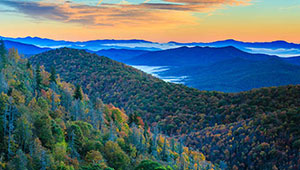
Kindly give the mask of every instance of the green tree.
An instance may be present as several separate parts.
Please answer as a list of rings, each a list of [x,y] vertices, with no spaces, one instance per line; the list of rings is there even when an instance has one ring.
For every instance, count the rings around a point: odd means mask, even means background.
[[[31,65],[29,60],[27,60],[26,67],[27,69],[31,69],[32,66]]]
[[[18,119],[18,121],[16,123],[16,139],[18,142],[19,147],[23,149],[21,150],[28,151],[29,149],[29,147],[33,139],[32,137],[33,133],[32,130],[32,126],[27,119],[27,117],[23,115]]]
[[[1,38],[0,43],[0,69],[5,67],[7,63],[7,51],[3,40]]]
[[[50,75],[49,79],[51,83],[53,83],[51,82],[57,83],[56,78],[56,70],[54,66],[52,66],[51,69]]]
[[[76,85],[74,94],[74,98],[78,100],[82,100],[83,98],[82,90],[80,85]]]
[[[165,167],[161,166],[154,169],[155,170],[167,170]]]
[[[104,155],[106,159],[109,166],[117,170],[125,170],[128,166],[130,164],[130,160],[127,154],[122,150],[118,144],[112,141],[108,141],[105,145],[103,151],[105,155]]]
[[[1,71],[0,74],[0,93],[5,92],[3,93],[7,93],[9,88],[8,85],[8,84],[5,79],[4,75]]]
[[[169,159],[168,149],[166,137],[164,138],[164,142],[161,153],[161,159],[164,161],[168,161]]]
[[[53,136],[54,136],[55,141],[59,143],[62,142],[63,142],[64,138],[64,136],[62,128],[58,125],[56,123],[54,120],[51,120],[52,128],[51,128]]]
[[[80,170],[103,170],[100,165],[96,164],[91,164],[87,166],[84,166],[80,167]]]
[[[13,159],[10,165],[9,164],[9,169],[20,170],[27,170],[27,165],[28,161],[26,156],[22,150],[20,149],[16,152],[16,155]]]
[[[144,160],[134,169],[137,170],[154,170],[159,167],[162,167],[160,166],[162,165],[157,162],[150,160]]]
[[[35,69],[36,73],[36,78],[35,76],[36,80],[36,89],[39,95],[41,88],[42,90],[42,80],[40,66],[38,63],[36,66],[36,71]]]
[[[51,121],[50,117],[46,114],[39,114],[34,123],[35,128],[37,135],[42,143],[42,145],[48,148],[51,148],[54,143],[54,139],[52,134],[51,125]]]

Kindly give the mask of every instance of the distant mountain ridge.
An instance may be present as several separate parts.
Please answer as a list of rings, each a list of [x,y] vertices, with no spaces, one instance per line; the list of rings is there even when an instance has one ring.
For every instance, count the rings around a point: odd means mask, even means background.
[[[139,50],[121,49],[104,49],[95,52],[91,51],[92,52],[97,54],[101,56],[105,56],[111,59],[121,62],[126,62],[126,61],[138,56],[144,54],[148,53],[150,51],[143,50]]]
[[[8,40],[4,40],[5,46],[8,48],[14,48],[18,49],[19,53],[25,55],[25,57],[36,54],[44,52],[50,50],[50,48],[40,48],[36,46],[30,44],[26,44],[18,42]]]
[[[150,67],[156,68],[154,74],[158,77],[167,81],[182,83],[188,86],[203,90],[215,91],[232,92],[246,91],[255,88],[294,84],[299,84],[299,71],[300,61],[299,57],[285,58],[281,58],[264,54],[253,54],[245,52],[232,46],[222,47],[184,47],[157,51],[153,51],[130,49],[105,49],[97,51],[86,50],[101,56],[106,56],[114,60],[141,68],[151,68],[147,70],[154,70]],[[16,42],[5,39],[5,43],[8,48],[14,47],[18,49],[20,53],[26,57],[50,50],[50,48],[41,48],[33,45]],[[44,41],[44,39],[34,38],[29,39],[38,39]]]
[[[72,41],[58,40],[54,40],[46,38],[34,37],[29,37],[31,36],[20,38],[16,38],[4,37],[0,36],[0,39],[14,41],[22,43],[31,44],[40,47],[57,48],[66,47],[70,47],[78,49],[85,49],[89,50],[96,51],[104,49],[117,48],[122,49],[126,47],[119,46],[116,44],[138,44],[142,43],[147,44],[158,44],[150,41],[134,39],[126,40],[105,39],[101,40],[80,41]],[[149,50],[159,50],[159,48],[158,48],[157,48],[150,47],[145,49]],[[135,48],[131,47],[127,47],[125,48],[132,49],[140,49],[139,47],[135,47]],[[145,48],[140,48],[143,49]]]
[[[225,40],[219,41],[204,43],[200,42],[186,43],[171,42],[178,45],[202,45],[200,46],[207,45],[213,45],[221,47],[224,46],[238,46],[245,47],[243,46],[251,47],[255,47],[259,46],[261,48],[299,48],[300,46],[300,44],[292,43],[281,40],[274,41],[268,42],[245,42],[239,41],[232,39],[229,39]]]
[[[155,66],[184,66],[191,65],[206,66],[214,63],[231,59],[238,57],[243,58],[249,60],[258,60],[256,61],[264,60],[272,58],[277,58],[276,56],[272,56],[261,54],[252,54],[244,52],[232,46],[228,46],[226,47],[218,47],[220,48],[212,47],[182,47],[178,48],[159,51],[151,52],[146,53],[133,58],[127,61],[128,64],[146,65]]]
[[[265,42],[246,42],[238,41],[231,39],[221,41],[209,42],[199,42],[183,43],[171,41],[167,43],[161,43],[135,39],[123,40],[106,39],[102,40],[78,41],[75,42],[71,41],[57,40],[53,40],[45,38],[33,37],[16,38],[2,37],[0,35],[0,39],[8,40],[13,41],[34,45],[40,47],[54,48],[67,47],[79,49],[85,49],[93,51],[99,51],[99,50],[115,48],[116,49],[126,49],[143,50],[154,51],[163,50],[187,46],[191,47],[195,46],[208,47],[220,47],[233,46],[241,50],[251,53],[260,53],[272,55],[276,55],[285,57],[296,56],[300,56],[300,44],[292,43],[280,40],[281,41]]]

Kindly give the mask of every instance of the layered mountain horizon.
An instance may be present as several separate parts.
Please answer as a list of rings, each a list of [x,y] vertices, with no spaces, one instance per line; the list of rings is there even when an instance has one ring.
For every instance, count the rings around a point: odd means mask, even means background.
[[[106,49],[124,49],[139,50],[154,51],[163,50],[181,47],[187,46],[188,47],[193,47],[197,46],[206,47],[221,47],[232,46],[244,51],[251,53],[259,53],[272,55],[276,55],[281,57],[285,57],[300,56],[300,44],[289,42],[282,40],[277,40],[269,42],[245,42],[232,39],[228,39],[211,42],[197,42],[183,43],[179,42],[171,41],[164,43],[155,42],[139,39],[104,39],[84,41],[75,41],[55,40],[47,38],[33,37],[29,36],[25,37],[16,37],[18,38],[6,37],[0,36],[0,39],[12,41],[21,43],[34,45],[40,48],[54,48],[67,47],[81,49],[86,49],[92,51],[97,51]]]
[[[231,40],[219,41],[211,43],[179,43],[175,42],[163,43],[159,43],[142,40],[96,40],[83,42],[59,41],[36,37],[14,38],[8,38],[2,37],[5,43],[8,48],[15,47],[26,57],[53,49],[65,47],[79,49],[83,49],[89,52],[98,54],[134,67],[168,82],[179,83],[202,90],[228,92],[237,92],[250,90],[256,88],[295,84],[300,84],[300,57],[295,56],[291,57],[287,57],[287,52],[282,56],[268,54],[271,50],[283,52],[287,50],[294,51],[296,55],[298,49],[300,52],[300,45],[283,41],[277,41],[265,43],[248,43]],[[257,54],[256,51],[249,52],[250,47],[252,49],[269,49]]]

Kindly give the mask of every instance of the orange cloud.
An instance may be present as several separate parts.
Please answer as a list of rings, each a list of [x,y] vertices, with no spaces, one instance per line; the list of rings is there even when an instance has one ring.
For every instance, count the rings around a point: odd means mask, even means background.
[[[58,3],[46,1],[31,1],[1,0],[0,3],[14,8],[18,11],[36,19],[47,19],[59,21],[67,23],[78,23],[93,26],[114,26],[118,25],[133,26],[139,26],[163,24],[166,25],[195,24],[197,20],[197,17],[192,16],[190,12],[210,12],[219,8],[223,5],[245,5],[251,0],[164,0],[165,3],[151,3],[129,4],[112,4],[102,3],[102,0],[99,1],[100,6],[93,6],[81,4],[77,4],[71,1],[65,1]]]

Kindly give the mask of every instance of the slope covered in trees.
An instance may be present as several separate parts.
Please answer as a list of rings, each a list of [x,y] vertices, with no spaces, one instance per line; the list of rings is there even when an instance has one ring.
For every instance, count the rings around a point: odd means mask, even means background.
[[[184,141],[189,145],[206,153],[209,159],[223,165],[227,164],[229,168],[250,169],[289,169],[299,169],[299,128],[295,128],[299,119],[300,95],[300,86],[286,86],[257,89],[246,92],[231,94],[233,93],[206,92],[176,84],[167,83],[123,64],[80,50],[63,48],[40,54],[30,59],[34,64],[39,63],[49,68],[54,65],[61,77],[70,82],[82,85],[82,89],[93,97],[99,97],[107,103],[111,103],[124,109],[127,114],[135,114],[140,115],[152,125],[157,125],[166,133],[186,137]]]
[[[64,82],[56,75],[54,68],[50,73],[45,71],[44,67],[38,65],[34,67],[26,60],[20,59],[18,53],[14,49],[7,52],[0,46],[1,63],[0,70],[0,169],[17,170],[71,170],[75,169],[86,170],[144,170],[151,166],[154,170],[191,169],[219,169],[206,161],[204,155],[185,147],[182,142],[160,134],[157,128],[150,129],[137,114],[128,116],[123,111],[110,104],[106,105],[98,98],[90,98],[82,92],[80,85],[74,85]]]
[[[299,128],[300,118],[300,85],[296,86],[289,86],[266,88],[255,90],[236,95],[232,100],[236,101],[227,106],[219,107],[220,112],[211,119],[221,116],[222,110],[226,110],[227,114],[223,116],[224,121],[229,123],[216,124],[191,133],[187,135],[186,142],[191,146],[197,148],[201,148],[200,150],[208,155],[208,159],[218,162],[225,161],[229,167],[241,169],[300,169],[300,132]],[[236,120],[234,123],[232,120]]]
[[[62,48],[39,54],[29,59],[34,63],[44,65],[47,70],[54,66],[58,74],[65,80],[72,83],[81,85],[84,91],[92,97],[99,97],[106,103],[111,103],[120,108],[124,108],[128,114],[134,113],[136,112],[151,123],[160,121],[167,116],[179,113],[193,114],[201,109],[201,102],[210,103],[201,96],[206,94],[195,89],[189,88],[182,85],[177,85],[165,82],[159,79],[126,65],[98,55],[88,53],[83,50],[70,49],[66,48]]]

